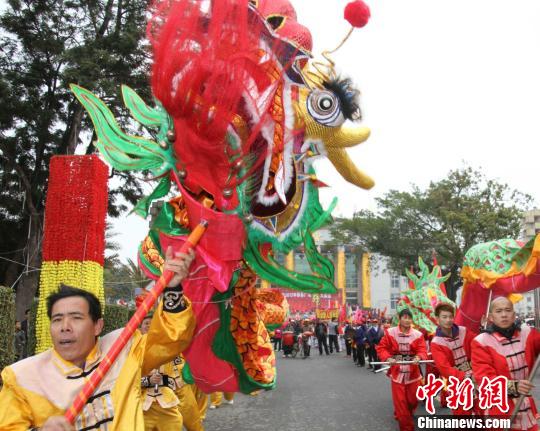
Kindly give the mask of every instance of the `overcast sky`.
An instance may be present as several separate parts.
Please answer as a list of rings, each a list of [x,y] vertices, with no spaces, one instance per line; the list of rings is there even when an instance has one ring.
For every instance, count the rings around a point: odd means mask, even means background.
[[[424,188],[430,181],[442,179],[450,170],[466,164],[483,170],[488,177],[494,178],[534,197],[537,205],[540,201],[538,171],[540,147],[540,0],[451,0],[374,0],[369,2],[372,14],[371,22],[364,28],[356,30],[345,46],[333,57],[341,71],[352,78],[362,92],[363,123],[373,131],[370,139],[360,146],[349,151],[356,164],[375,179],[376,185],[371,191],[360,190],[342,180],[328,161],[317,162],[319,178],[331,186],[321,192],[325,207],[335,195],[340,200],[335,215],[349,215],[362,208],[374,209],[374,198],[391,189],[409,189],[412,182]],[[293,0],[300,22],[309,27],[313,34],[315,53],[334,48],[348,31],[349,25],[342,17],[345,0]],[[147,223],[133,215],[115,222],[124,257],[135,257],[137,246],[147,229]]]

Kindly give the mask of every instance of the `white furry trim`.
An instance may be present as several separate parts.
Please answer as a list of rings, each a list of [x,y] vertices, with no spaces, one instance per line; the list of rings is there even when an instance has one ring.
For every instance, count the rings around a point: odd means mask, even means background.
[[[295,179],[293,173],[294,173],[293,164],[294,136],[294,122],[295,118],[294,109],[292,104],[291,91],[291,83],[285,82],[283,86],[283,92],[282,96],[284,116],[284,161],[285,177],[284,186],[285,190],[288,190]]]
[[[291,91],[291,84],[288,82],[284,82],[282,98],[283,102],[284,116],[284,142],[283,159],[284,177],[283,188],[286,193],[290,188],[295,180],[293,156],[294,142],[294,136],[293,132],[294,122],[294,109],[292,104]],[[269,175],[269,170],[272,154],[271,149],[273,149],[273,132],[270,139],[272,143],[269,147],[270,151],[265,162],[262,184],[257,195],[259,202],[267,206],[276,203],[280,199],[277,193],[271,196],[266,196],[265,191]],[[264,136],[265,140],[269,141],[269,136]]]
[[[270,123],[269,125],[264,125],[261,129],[261,134],[268,144],[267,155],[265,161],[262,182],[261,186],[257,194],[257,197],[260,202],[266,205],[270,205],[276,203],[279,198],[276,194],[271,197],[265,197],[265,188],[268,182],[270,166],[272,155],[273,142],[274,124]]]

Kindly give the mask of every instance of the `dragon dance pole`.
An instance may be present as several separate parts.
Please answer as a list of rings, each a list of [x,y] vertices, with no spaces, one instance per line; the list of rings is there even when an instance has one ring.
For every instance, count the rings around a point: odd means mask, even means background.
[[[491,303],[493,290],[491,289],[490,288],[489,294],[487,306],[485,317],[485,321],[483,325],[483,329],[485,330],[487,328],[489,311],[490,305]]]
[[[165,270],[130,320],[118,338],[111,347],[91,377],[79,393],[70,407],[63,416],[73,425],[75,419],[82,410],[87,401],[101,382],[104,377],[114,362],[144,318],[152,308],[159,297],[174,275],[171,271]],[[190,234],[185,242],[180,249],[179,253],[186,253],[197,244],[208,226],[208,221],[202,220]]]
[[[387,361],[371,362],[368,364],[373,365],[402,365],[421,364],[434,363],[434,360],[420,360],[416,362],[414,361],[396,361],[395,363],[391,364],[391,363]]]

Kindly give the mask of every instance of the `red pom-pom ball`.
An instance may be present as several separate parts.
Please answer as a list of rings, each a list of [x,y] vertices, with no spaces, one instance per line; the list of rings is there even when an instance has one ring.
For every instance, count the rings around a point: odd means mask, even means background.
[[[360,28],[365,26],[368,22],[370,17],[370,10],[368,6],[361,0],[356,0],[347,4],[344,11],[344,18],[354,27]]]

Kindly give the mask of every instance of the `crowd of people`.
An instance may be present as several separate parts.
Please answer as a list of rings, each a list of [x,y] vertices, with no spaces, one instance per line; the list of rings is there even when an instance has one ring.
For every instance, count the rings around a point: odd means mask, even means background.
[[[364,322],[352,322],[346,321],[340,324],[335,317],[328,320],[315,318],[309,319],[290,319],[281,327],[271,333],[275,352],[283,351],[283,357],[292,357],[300,353],[302,358],[308,358],[311,354],[311,349],[318,349],[319,355],[329,355],[335,352],[346,351],[346,355],[351,358],[358,367],[365,367],[367,362],[367,368],[375,371],[378,367],[369,364],[377,361],[376,347],[384,335],[384,330],[390,327],[391,319],[379,318],[368,319]]]
[[[498,297],[491,302],[488,315],[476,332],[454,323],[455,308],[447,303],[438,304],[435,309],[435,315],[438,325],[435,333],[428,335],[425,331],[414,329],[412,312],[405,308],[398,313],[396,326],[387,318],[376,318],[358,322],[345,322],[341,324],[334,318],[328,321],[317,319],[290,319],[284,326],[273,333],[275,352],[282,350],[284,358],[299,355],[304,359],[309,357],[312,348],[318,349],[320,355],[328,355],[345,350],[345,356],[352,358],[357,367],[365,367],[373,372],[386,371],[390,379],[395,418],[401,431],[414,431],[414,414],[419,404],[418,389],[426,380],[427,375],[431,374],[442,382],[445,387],[438,396],[442,407],[451,406],[453,415],[466,416],[483,416],[487,415],[510,418],[516,400],[521,394],[525,397],[514,420],[512,429],[532,431],[537,429],[537,411],[530,393],[533,385],[528,376],[540,351],[540,337],[535,329],[529,326],[525,317],[516,315],[511,301],[504,297]],[[508,409],[496,403],[480,409],[478,387],[484,378],[492,379],[504,375],[507,385]],[[451,401],[448,388],[452,377],[456,379],[456,388],[463,387],[464,380],[469,379],[476,392],[468,406],[461,393],[459,402]],[[427,361],[423,370],[420,365],[420,361]],[[380,362],[386,363],[382,371]]]
[[[62,415],[102,360],[106,360],[105,354],[119,335],[120,330],[99,337],[103,327],[102,309],[98,299],[91,293],[67,285],[47,298],[47,307],[53,348],[15,363],[2,370],[3,387],[0,393],[0,429],[55,431],[105,429],[112,430],[159,431],[178,430],[184,427],[189,431],[201,431],[207,410],[234,403],[233,393],[213,393],[209,398],[184,376],[185,361],[181,353],[189,344],[196,326],[189,298],[183,298],[180,282],[186,276],[193,253],[165,259],[165,267],[175,273],[153,315],[148,315],[89,399],[73,425]],[[446,382],[447,388],[469,381],[479,389],[468,407],[461,398],[451,405],[454,414],[509,417],[519,396],[524,396],[511,429],[537,431],[537,411],[530,392],[534,386],[528,376],[540,351],[540,336],[537,331],[517,319],[511,301],[504,297],[496,297],[490,304],[486,323],[477,333],[454,323],[455,308],[446,302],[434,307],[438,328],[431,336],[414,328],[412,312],[405,308],[400,311],[394,326],[386,319],[374,318],[364,321],[339,323],[337,319],[291,319],[273,333],[274,348],[286,358],[300,353],[303,359],[309,358],[313,347],[321,356],[342,352],[359,366],[377,372],[382,362],[390,379],[395,418],[401,431],[414,431],[413,415],[418,405],[421,392],[426,379],[419,366],[420,361],[433,361],[428,371]],[[501,393],[508,398],[506,407],[496,402],[479,407],[480,386],[500,378],[506,379]],[[24,327],[17,323],[17,331],[23,339]]]

